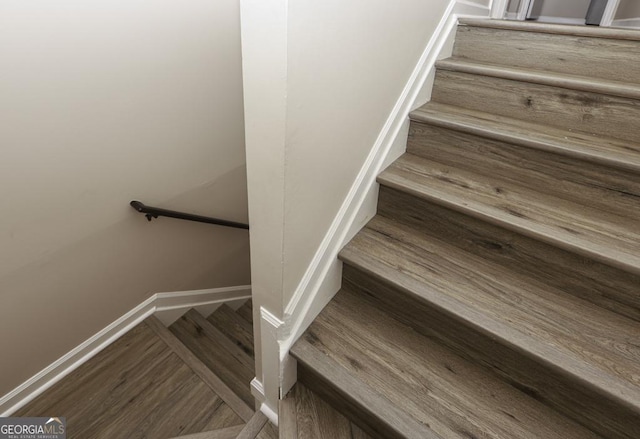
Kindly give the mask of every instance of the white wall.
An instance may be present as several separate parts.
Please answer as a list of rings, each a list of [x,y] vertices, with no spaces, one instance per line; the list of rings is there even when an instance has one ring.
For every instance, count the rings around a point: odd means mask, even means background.
[[[423,52],[452,0],[400,0],[393,2],[378,0],[339,1],[281,0],[242,0],[242,27],[249,206],[251,223],[252,283],[254,298],[254,332],[259,343],[256,373],[271,409],[276,409],[278,377],[282,372],[277,350],[293,324],[284,310],[310,286],[301,282],[313,267],[313,260],[328,250],[322,246],[345,201]],[[489,1],[482,0],[477,2],[488,15]]]
[[[358,0],[347,2],[340,0],[299,0],[290,3],[289,14],[287,106],[284,235],[284,270],[283,305],[289,302],[354,181],[447,5],[446,1],[425,2],[421,0],[384,1]]]
[[[585,17],[591,0],[536,0],[536,3],[542,3],[536,9],[541,17],[556,17],[567,18],[584,19]]]
[[[162,218],[149,224],[127,204],[133,200],[246,222],[247,214],[238,0],[194,0],[187,2],[136,0],[0,0],[0,145],[0,199],[3,205],[0,232],[0,395],[4,394],[155,292],[196,289],[249,283],[248,232]]]
[[[640,1],[636,0],[620,0],[620,1],[615,18],[620,20],[629,19],[636,19],[640,18]]]

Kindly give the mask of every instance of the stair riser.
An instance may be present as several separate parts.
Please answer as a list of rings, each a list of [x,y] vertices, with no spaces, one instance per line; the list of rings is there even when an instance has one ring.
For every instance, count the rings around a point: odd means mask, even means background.
[[[640,116],[640,101],[631,99],[537,84],[458,72],[441,70],[437,72],[432,97],[433,101],[536,123],[626,140],[636,141],[640,134],[640,125],[636,122]]]
[[[419,156],[453,166],[462,167],[472,172],[485,173],[520,184],[535,187],[546,193],[621,215],[636,218],[640,215],[640,175],[576,160],[572,158],[534,149],[523,147],[470,134],[414,121],[410,127],[407,151]]]
[[[378,213],[420,231],[422,233],[449,242],[466,251],[479,256],[486,260],[498,263],[514,271],[535,279],[543,278],[547,284],[600,306],[640,322],[640,297],[638,293],[640,277],[604,264],[593,261],[556,247],[428,202],[396,190],[381,186],[379,196]]]
[[[610,400],[584,383],[577,382],[552,365],[527,356],[515,348],[502,343],[482,330],[420,300],[416,296],[386,283],[381,279],[376,278],[375,273],[362,271],[346,262],[343,271],[343,287],[371,296],[378,302],[380,307],[402,322],[412,327],[418,332],[443,344],[462,357],[485,366],[502,379],[534,398],[548,405],[607,438],[628,439],[636,437],[640,414],[619,405],[617,401]]]
[[[454,56],[490,63],[521,67],[637,83],[638,79],[637,73],[640,69],[640,44],[636,41],[620,40],[530,32],[484,28],[469,26],[459,26],[454,51]]]

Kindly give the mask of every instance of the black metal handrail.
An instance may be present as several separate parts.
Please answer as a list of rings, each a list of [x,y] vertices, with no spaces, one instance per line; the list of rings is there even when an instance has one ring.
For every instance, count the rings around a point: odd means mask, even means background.
[[[162,216],[185,220],[205,223],[235,228],[245,229],[249,230],[249,225],[242,223],[192,214],[170,210],[148,206],[139,201],[130,201],[130,205],[137,211],[144,214],[149,222],[153,219]]]

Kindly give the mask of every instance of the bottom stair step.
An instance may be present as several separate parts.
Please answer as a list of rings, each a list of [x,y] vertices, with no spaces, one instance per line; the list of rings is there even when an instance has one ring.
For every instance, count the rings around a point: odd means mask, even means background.
[[[340,411],[346,414],[372,436],[382,438],[400,437],[419,438],[490,438],[591,439],[599,436],[570,420],[499,379],[482,367],[461,358],[446,348],[382,312],[368,296],[342,289],[290,351],[299,362],[299,381],[324,398]]]
[[[250,390],[250,382],[255,377],[254,360],[233,341],[223,334],[201,315],[196,311],[192,309],[170,326],[170,331],[199,358],[206,366],[218,376],[243,400],[251,407],[255,402]]]
[[[365,432],[346,418],[316,394],[307,388],[302,383],[298,383],[280,403],[279,416],[280,439],[321,439],[325,438],[338,439],[371,439]]]

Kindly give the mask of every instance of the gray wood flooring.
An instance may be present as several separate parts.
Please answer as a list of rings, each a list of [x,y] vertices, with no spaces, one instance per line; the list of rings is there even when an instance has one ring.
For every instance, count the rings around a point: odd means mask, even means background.
[[[337,430],[327,435],[342,436],[353,421],[372,437],[383,438],[583,439],[588,438],[637,439],[640,435],[640,124],[640,31],[488,20],[461,20],[451,59],[437,62],[432,101],[412,112],[406,152],[378,176],[380,187],[376,216],[342,249],[342,288],[290,350],[297,361],[299,382],[347,419],[327,422]],[[335,415],[317,409],[307,423],[282,424],[282,434],[307,428],[317,436],[320,424]],[[299,403],[283,401],[282,418],[295,419]]]
[[[322,439],[326,438],[337,439],[369,439],[370,436],[317,395],[299,382],[281,402],[280,409],[280,439]]]
[[[72,438],[141,438],[160,439],[242,425],[243,421],[201,378],[152,331],[146,323],[142,323],[16,413],[15,416],[63,416],[67,418],[68,435]]]

